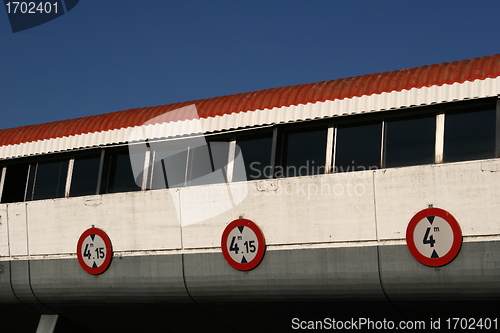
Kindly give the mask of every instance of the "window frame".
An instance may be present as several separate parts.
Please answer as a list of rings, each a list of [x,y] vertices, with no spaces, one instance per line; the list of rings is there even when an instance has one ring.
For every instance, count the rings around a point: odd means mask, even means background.
[[[62,159],[42,159],[29,163],[28,174],[28,178],[26,186],[25,195],[25,201],[36,201],[52,199],[60,199],[65,198],[68,176],[70,168],[70,159],[68,156]],[[37,181],[39,177],[39,168],[40,164],[53,163],[64,163],[67,162],[66,171],[66,177],[63,176],[61,180],[64,179],[64,184],[60,187],[62,187],[62,196],[55,197],[39,198],[35,198],[37,191]],[[28,194],[32,197],[28,199]],[[60,171],[65,170],[62,167]],[[33,171],[33,178],[31,177]]]
[[[112,179],[116,176],[115,170],[112,170],[113,164],[118,162],[113,162],[113,156],[122,155],[121,153],[125,151],[125,155],[129,155],[130,153],[127,145],[120,145],[118,146],[110,147],[106,149],[104,165],[103,166],[102,180],[101,183],[100,194],[112,194],[134,192],[138,192],[142,191],[142,186],[145,175],[146,170],[143,164],[143,170],[141,182],[141,186],[137,186],[138,188],[137,190],[117,191],[110,191],[110,183]],[[145,161],[147,161],[145,154],[144,156]],[[134,179],[134,183],[137,184]],[[115,186],[115,184],[112,185]]]
[[[372,125],[380,124],[381,129],[380,138],[380,149],[378,153],[378,162],[380,167],[377,169],[383,169],[382,164],[384,160],[384,152],[385,124],[385,120],[381,118],[374,118],[372,119],[366,119],[365,121],[349,122],[337,122],[333,125],[334,129],[334,143],[333,141],[334,150],[331,167],[331,173],[343,173],[347,171],[339,172],[334,172],[336,171],[338,147],[338,133],[339,129],[353,127]],[[364,170],[348,171],[347,172],[365,171],[370,169]]]
[[[271,169],[273,178],[281,178],[302,177],[306,175],[295,175],[291,176],[287,175],[283,176],[278,176],[278,167],[285,172],[287,169],[287,161],[288,135],[292,133],[309,132],[322,130],[326,130],[326,134],[324,143],[325,147],[324,156],[325,162],[320,166],[324,169],[322,173],[314,174],[309,174],[306,176],[321,175],[328,174],[329,166],[328,146],[332,144],[329,141],[332,123],[331,119],[326,121],[311,120],[305,121],[295,124],[281,124],[276,127],[273,133],[273,145],[277,148],[272,152],[276,159],[272,163]],[[316,168],[320,167],[318,164]]]
[[[500,96],[497,97],[495,105],[496,107],[496,128],[495,139],[496,137],[495,146],[495,157],[498,158],[500,157]]]
[[[75,161],[78,158],[83,158],[91,156],[99,156],[99,165],[96,186],[96,190],[94,194],[87,194],[90,195],[97,195],[101,194],[102,180],[103,176],[104,164],[105,153],[106,149],[100,148],[96,149],[91,149],[87,150],[80,154],[76,154],[72,153],[70,156],[68,175],[66,186],[65,198],[81,197],[81,195],[75,196],[71,196],[72,185],[74,173]],[[82,196],[87,196],[86,194]]]
[[[278,129],[275,125],[271,127],[267,126],[266,127],[255,129],[250,129],[233,133],[234,149],[233,156],[228,156],[229,161],[227,162],[231,163],[231,182],[254,181],[269,179],[273,179],[275,175],[274,173],[275,169],[275,160],[276,162],[275,153],[277,150],[276,142],[277,142]],[[271,148],[269,152],[270,156],[269,157],[270,177],[265,178],[253,179],[248,179],[248,174],[245,165],[245,172],[247,179],[245,180],[234,180],[235,173],[234,159],[236,156],[236,147],[240,148],[237,142],[255,139],[261,139],[269,137],[270,135],[271,141]],[[243,155],[243,159],[245,158]]]
[[[5,181],[6,171],[7,167],[5,165],[1,165],[0,168],[0,204],[2,201],[3,192]]]
[[[406,167],[424,165],[429,165],[436,164],[437,154],[437,149],[436,151],[437,144],[438,126],[437,121],[439,110],[430,111],[424,112],[413,113],[406,115],[396,115],[383,118],[383,144],[382,148],[383,152],[383,157],[381,165],[381,169],[385,169]],[[433,161],[429,163],[417,164],[402,165],[394,166],[387,166],[387,134],[388,128],[387,123],[394,121],[406,121],[422,119],[424,118],[434,118],[434,128]]]
[[[496,105],[481,105],[473,107],[469,107],[449,109],[445,109],[443,113],[443,134],[442,151],[442,158],[441,163],[454,163],[459,162],[479,160],[500,157],[500,155],[498,155],[500,135],[500,121],[499,117],[500,113],[500,99],[498,99]],[[484,112],[487,111],[491,111],[495,116],[494,133],[493,152],[492,157],[482,158],[465,159],[451,160],[445,161],[446,127],[447,122],[447,118],[451,116],[463,114],[469,114],[471,115],[477,112]]]

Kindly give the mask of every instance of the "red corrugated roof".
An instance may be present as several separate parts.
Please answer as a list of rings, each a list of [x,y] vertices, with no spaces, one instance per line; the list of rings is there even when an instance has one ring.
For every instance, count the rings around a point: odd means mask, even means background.
[[[133,109],[100,115],[3,130],[0,130],[0,146],[16,144],[41,140],[129,127],[141,125],[153,118],[175,109],[190,105],[195,104],[200,117],[205,118],[246,111],[277,107],[296,105],[322,101],[349,98],[395,91],[399,91],[432,86],[465,82],[479,79],[494,78],[500,76],[500,54],[496,55],[454,62],[354,77],[264,90],[259,91],[152,107]],[[181,116],[170,121],[181,120],[187,120]]]

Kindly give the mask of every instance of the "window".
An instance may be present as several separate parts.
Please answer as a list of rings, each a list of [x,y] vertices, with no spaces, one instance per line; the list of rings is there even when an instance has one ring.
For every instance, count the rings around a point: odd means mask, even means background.
[[[244,174],[241,169],[237,168],[234,169],[233,181],[239,181],[254,180],[272,178],[271,162],[272,146],[272,133],[263,133],[258,136],[245,136],[237,137],[236,141],[235,160],[240,154],[243,159],[245,171]]]
[[[7,203],[56,198],[62,198],[67,194],[71,197],[109,193],[137,191],[144,189],[160,189],[228,182],[228,176],[233,182],[257,180],[278,177],[292,177],[325,174],[326,163],[333,163],[334,172],[346,172],[377,169],[383,167],[395,167],[494,158],[500,148],[500,135],[497,131],[497,109],[491,104],[473,104],[465,110],[465,101],[443,115],[442,106],[416,109],[404,116],[393,118],[392,112],[387,112],[389,119],[382,121],[381,116],[355,117],[359,123],[349,124],[343,120],[328,129],[333,124],[321,121],[299,125],[280,125],[276,127],[210,136],[208,141],[203,136],[164,141],[155,141],[128,147],[119,147],[50,155],[50,160],[33,157],[1,162],[0,171],[0,203]],[[72,165],[71,184],[66,184],[71,156],[75,155]],[[229,157],[234,153],[234,163],[229,163]],[[426,112],[439,112],[437,116]],[[232,165],[234,170],[228,170],[228,165]]]
[[[427,117],[386,121],[385,156],[385,167],[396,167],[434,163],[435,157],[435,142],[436,120],[435,116]]]
[[[78,157],[74,159],[74,163],[70,191],[70,197],[72,197],[98,194],[99,184],[98,185],[101,160],[101,154],[97,155],[94,155]]]
[[[276,177],[286,177],[303,176],[321,174],[325,172],[326,149],[327,139],[327,128],[311,130],[312,129],[290,132],[285,135],[285,145],[284,166],[281,170],[277,170]]]
[[[2,197],[2,203],[22,202],[26,200],[39,200],[55,198],[63,198],[65,194],[65,187],[68,169],[68,160],[53,161],[33,163],[11,164],[7,168]]]
[[[188,180],[188,185],[202,185],[207,184],[222,183],[226,182],[226,169],[228,161],[229,146],[229,142],[207,142],[207,144],[190,149]]]
[[[374,123],[365,125],[357,126],[341,127],[337,128],[336,138],[335,157],[335,172],[346,172],[368,170],[376,169],[380,168],[381,151],[382,123]]]
[[[187,160],[189,147],[189,143],[185,142],[166,141],[151,144],[152,159],[153,163],[152,169],[151,184],[149,187],[152,189],[163,189],[168,188],[181,187],[185,185]]]
[[[4,174],[6,169],[7,168],[2,165],[0,165],[0,201],[1,203],[2,194],[4,186],[5,178],[4,179],[5,175]]]
[[[30,168],[28,186],[26,200],[39,200],[55,198],[63,198],[65,195],[65,188],[69,163],[67,159],[62,161],[57,161],[33,163]]]
[[[134,175],[131,162],[132,161],[138,165],[144,165],[144,154],[135,154],[129,155],[129,151],[125,149],[123,150],[114,151],[110,153],[109,168],[107,189],[106,193],[113,193],[135,191],[140,191],[142,183],[142,174],[139,175],[137,179]]]
[[[496,109],[471,112],[445,114],[444,147],[444,151],[443,162],[449,162],[489,158],[495,157],[495,139],[496,117]]]
[[[28,177],[29,165],[28,163],[22,163],[18,164],[11,164],[7,166],[6,171],[4,184],[1,201],[2,203],[6,203],[21,202],[25,200],[26,186]]]

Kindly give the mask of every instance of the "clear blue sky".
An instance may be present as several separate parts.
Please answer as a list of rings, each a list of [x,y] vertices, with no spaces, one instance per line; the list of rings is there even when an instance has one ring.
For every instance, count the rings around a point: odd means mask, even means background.
[[[0,7],[0,129],[112,112],[131,108],[152,106],[284,86],[353,76],[472,58],[500,53],[500,1],[426,0],[362,1],[320,0],[254,1],[80,0],[79,4],[68,13],[46,24],[17,33],[12,33],[4,6]]]

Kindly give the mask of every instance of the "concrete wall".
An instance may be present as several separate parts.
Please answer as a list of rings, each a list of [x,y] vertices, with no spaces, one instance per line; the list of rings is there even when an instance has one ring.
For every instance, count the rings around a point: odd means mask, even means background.
[[[500,160],[490,160],[399,168],[360,172],[192,187],[50,200],[0,205],[0,304],[26,304],[31,310],[41,313],[70,312],[83,304],[184,304],[189,311],[201,311],[203,304],[243,301],[344,300],[391,301],[404,307],[404,302],[414,300],[500,300],[500,234],[498,185],[500,181]],[[406,226],[413,215],[431,205],[447,210],[456,218],[463,232],[464,243],[458,257],[448,265],[438,268],[425,267],[412,257],[405,243]],[[226,263],[220,249],[221,236],[227,224],[241,216],[253,221],[262,229],[267,245],[267,251],[261,264],[250,272],[237,271]],[[93,225],[104,230],[113,242],[114,257],[109,270],[98,276],[89,275],[80,267],[76,255],[76,245],[81,234]]]

